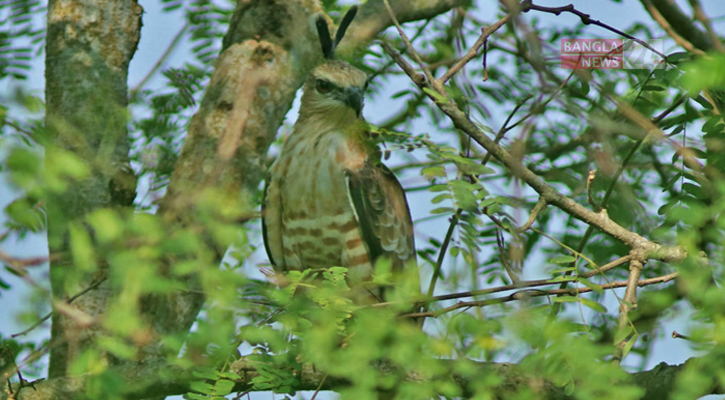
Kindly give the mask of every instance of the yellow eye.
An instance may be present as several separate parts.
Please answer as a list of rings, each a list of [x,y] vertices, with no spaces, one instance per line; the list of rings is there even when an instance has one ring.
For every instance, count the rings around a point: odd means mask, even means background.
[[[318,92],[324,94],[329,92],[333,89],[333,85],[328,81],[321,79],[317,79],[316,83],[316,87]]]

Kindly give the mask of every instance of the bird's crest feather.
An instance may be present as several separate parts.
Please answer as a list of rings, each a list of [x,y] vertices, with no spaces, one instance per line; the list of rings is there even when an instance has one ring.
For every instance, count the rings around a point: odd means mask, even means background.
[[[350,8],[343,18],[337,30],[334,42],[331,37],[327,23],[325,19],[322,15],[318,16],[315,22],[318,33],[323,54],[325,58],[330,60],[334,59],[334,51],[344,37],[347,29],[353,20],[357,12],[358,7],[355,5]]]

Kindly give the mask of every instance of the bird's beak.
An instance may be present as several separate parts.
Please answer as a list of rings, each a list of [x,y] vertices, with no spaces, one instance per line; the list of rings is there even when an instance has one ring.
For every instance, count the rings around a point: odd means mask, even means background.
[[[346,104],[354,110],[355,110],[357,116],[360,117],[363,105],[363,93],[361,89],[357,87],[351,87],[345,90],[345,96],[344,100]]]

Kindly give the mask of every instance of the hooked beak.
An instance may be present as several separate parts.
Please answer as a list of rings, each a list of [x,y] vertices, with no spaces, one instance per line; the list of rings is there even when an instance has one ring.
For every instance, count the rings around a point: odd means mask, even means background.
[[[356,87],[351,87],[346,89],[344,93],[344,102],[355,111],[357,116],[360,117],[363,105],[363,92],[360,88]]]

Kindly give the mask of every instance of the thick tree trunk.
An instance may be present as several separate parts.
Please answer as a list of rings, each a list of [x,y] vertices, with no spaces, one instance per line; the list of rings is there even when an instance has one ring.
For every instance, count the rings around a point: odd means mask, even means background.
[[[135,178],[128,168],[129,144],[127,126],[127,79],[129,63],[136,49],[140,36],[142,7],[134,0],[99,1],[93,0],[50,0],[48,7],[46,57],[46,127],[48,131],[46,146],[46,168],[50,176],[62,168],[62,154],[67,151],[86,163],[88,174],[82,179],[76,180],[69,190],[51,192],[47,203],[49,226],[49,243],[51,258],[51,282],[54,301],[60,302],[86,288],[103,275],[103,269],[92,265],[92,270],[81,271],[74,265],[70,255],[70,225],[81,222],[86,214],[94,209],[118,205],[129,205],[135,192]],[[103,284],[75,301],[72,306],[80,312],[77,316],[59,312],[53,312],[49,378],[66,375],[69,362],[76,359],[83,347],[97,335],[97,329],[83,327],[83,318],[97,316],[104,312],[109,291]]]
[[[576,398],[574,394],[567,394],[565,388],[550,381],[545,381],[516,364],[477,362],[471,360],[466,368],[466,377],[457,373],[456,361],[430,360],[441,365],[439,377],[419,376],[412,372],[408,377],[409,382],[423,382],[429,379],[447,380],[459,387],[463,398],[474,396],[477,392],[479,383],[492,376],[498,377],[502,381],[490,394],[492,399],[507,399],[515,397],[517,393],[535,393],[537,398],[553,400],[568,400]],[[125,382],[134,383],[126,394],[127,398],[145,398],[155,396],[166,396],[187,393],[190,389],[191,382],[197,380],[190,371],[177,366],[170,366],[161,360],[137,366],[129,365],[119,368],[118,372]],[[671,397],[675,390],[677,380],[688,373],[687,368],[695,368],[699,365],[709,362],[719,362],[709,355],[702,358],[693,358],[680,365],[670,365],[662,363],[647,371],[628,374],[626,381],[621,385],[631,385],[644,391],[643,400],[665,400]],[[77,397],[92,377],[87,375],[39,382],[35,383],[34,388],[24,387],[19,398],[26,400],[63,400]],[[342,388],[351,383],[319,370],[310,365],[305,365],[294,372],[298,382],[291,390],[334,390]],[[234,391],[253,390],[252,380],[260,375],[260,371],[244,357],[235,361],[228,370],[237,374],[243,378],[235,382]],[[714,385],[699,392],[706,394],[722,394],[725,390],[722,385]],[[8,399],[6,393],[0,391],[0,400]],[[157,379],[163,375],[167,379]],[[15,384],[14,393],[18,390]]]

